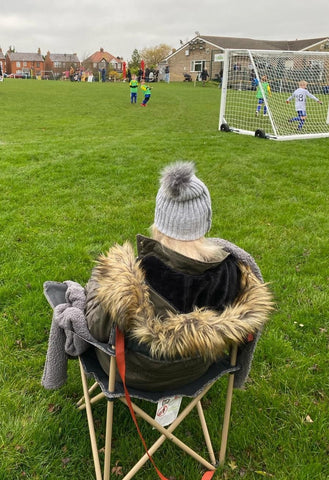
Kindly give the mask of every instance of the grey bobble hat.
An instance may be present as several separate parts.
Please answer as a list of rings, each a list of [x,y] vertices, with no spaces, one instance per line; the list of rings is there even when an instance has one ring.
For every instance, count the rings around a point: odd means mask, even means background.
[[[160,232],[170,237],[178,240],[189,241],[198,239],[202,237],[210,230],[212,214],[210,194],[206,186],[195,174],[195,167],[193,162],[179,161],[164,168],[161,173],[160,182],[160,186],[156,198],[155,214],[154,225]]]

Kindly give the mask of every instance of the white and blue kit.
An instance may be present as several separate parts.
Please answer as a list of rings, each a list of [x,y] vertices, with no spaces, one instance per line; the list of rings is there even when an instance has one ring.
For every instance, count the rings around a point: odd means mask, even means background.
[[[298,116],[293,118],[288,121],[292,122],[295,121],[299,121],[298,129],[302,128],[305,121],[306,113],[306,101],[308,97],[320,103],[320,100],[309,92],[307,89],[300,87],[294,91],[292,95],[286,100],[289,102],[293,99],[295,99],[295,109]]]

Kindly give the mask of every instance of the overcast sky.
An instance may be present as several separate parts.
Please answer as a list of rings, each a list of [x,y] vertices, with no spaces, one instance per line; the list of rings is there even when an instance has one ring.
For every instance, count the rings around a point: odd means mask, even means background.
[[[184,43],[194,37],[197,30],[202,35],[227,36],[277,40],[289,40],[325,37],[329,36],[329,0],[317,0],[313,1],[297,0],[254,1],[242,0],[149,0],[144,1],[128,0],[124,1],[104,0],[7,0],[2,2],[0,17],[0,45],[4,53],[8,50],[9,46],[14,46],[17,52],[36,52],[40,46],[43,56],[48,50],[54,53],[77,53],[81,61],[102,47],[113,55],[129,60],[134,49],[140,50],[146,47],[151,47],[164,43],[174,48],[179,48],[181,39]]]

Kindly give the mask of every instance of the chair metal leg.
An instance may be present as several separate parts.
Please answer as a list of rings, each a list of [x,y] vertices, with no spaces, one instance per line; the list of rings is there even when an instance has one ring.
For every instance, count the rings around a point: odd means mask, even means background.
[[[105,398],[105,394],[102,392],[100,392],[100,393],[91,398],[89,396],[90,400],[90,403],[91,405],[97,402],[103,398]],[[84,410],[86,407],[85,403],[81,403],[80,405],[77,404],[78,411],[79,410]],[[78,403],[80,403],[79,401]]]
[[[105,448],[104,471],[104,480],[110,480],[110,473],[111,453],[112,439],[113,421],[113,417],[114,401],[108,401],[107,404],[106,430],[105,437]],[[110,360],[109,379],[109,392],[114,392],[115,388],[116,364],[116,360],[113,355]]]
[[[211,462],[214,466],[216,464],[216,460],[211,440],[209,433],[208,427],[206,422],[201,402],[200,400],[197,404],[197,408],[201,425],[204,436],[208,451]]]
[[[79,362],[82,382],[85,402],[86,407],[86,411],[90,436],[93,457],[96,476],[96,480],[102,480],[102,476],[99,458],[96,438],[94,424],[89,395],[87,380],[80,358],[79,357]]]
[[[225,408],[223,425],[222,434],[221,445],[219,455],[219,464],[222,465],[224,464],[226,452],[228,435],[231,409],[233,392],[234,378],[234,373],[229,375],[227,391]],[[231,367],[236,365],[238,346],[234,345],[231,352]]]
[[[111,455],[112,439],[113,423],[113,419],[114,401],[108,401],[107,404],[106,428],[105,441],[104,456],[105,454],[104,461],[104,475],[103,480],[110,480],[110,473]]]
[[[88,390],[89,394],[90,394],[98,387],[98,383],[96,381]],[[84,397],[81,397],[79,401],[78,401],[76,405],[77,407],[81,406],[84,402]]]

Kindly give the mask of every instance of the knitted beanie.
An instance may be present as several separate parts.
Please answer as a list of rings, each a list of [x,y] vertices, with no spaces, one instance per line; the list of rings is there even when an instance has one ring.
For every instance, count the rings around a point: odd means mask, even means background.
[[[202,237],[210,230],[212,213],[210,194],[205,184],[195,176],[195,168],[193,163],[180,161],[168,166],[161,172],[160,187],[156,199],[154,226],[161,232],[169,237],[179,240],[189,241],[198,239]]]

